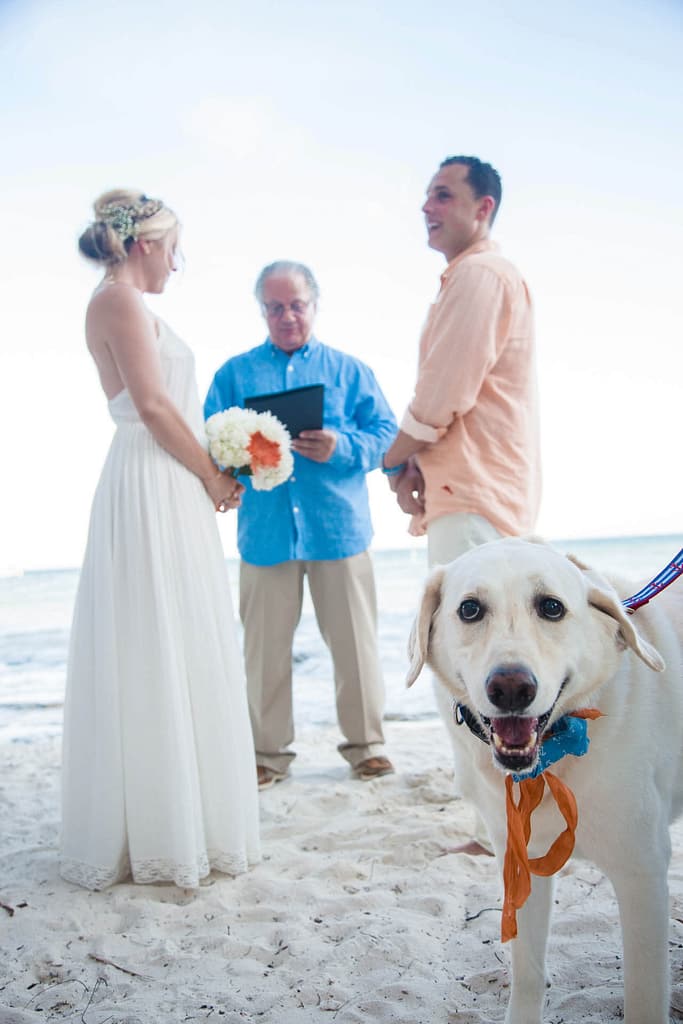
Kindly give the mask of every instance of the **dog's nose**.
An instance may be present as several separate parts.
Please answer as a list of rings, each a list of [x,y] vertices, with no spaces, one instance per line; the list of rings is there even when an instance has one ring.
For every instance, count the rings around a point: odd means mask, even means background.
[[[517,712],[525,710],[533,701],[537,690],[537,683],[532,673],[522,666],[518,665],[500,666],[492,670],[486,681],[486,694],[491,703],[501,711],[510,712]]]

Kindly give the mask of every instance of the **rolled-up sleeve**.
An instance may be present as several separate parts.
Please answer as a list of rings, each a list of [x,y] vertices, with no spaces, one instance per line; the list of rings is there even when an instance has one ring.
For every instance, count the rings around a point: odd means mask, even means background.
[[[420,441],[431,444],[439,440],[446,432],[447,428],[443,427],[437,428],[418,421],[412,413],[410,407],[405,412],[400,423],[400,427],[403,432]]]

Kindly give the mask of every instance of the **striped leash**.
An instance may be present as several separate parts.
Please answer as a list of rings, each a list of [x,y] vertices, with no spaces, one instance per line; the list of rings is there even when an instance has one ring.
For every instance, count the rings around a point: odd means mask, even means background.
[[[683,574],[683,549],[681,549],[661,572],[656,576],[644,587],[634,595],[622,601],[622,605],[631,611],[643,606]]]

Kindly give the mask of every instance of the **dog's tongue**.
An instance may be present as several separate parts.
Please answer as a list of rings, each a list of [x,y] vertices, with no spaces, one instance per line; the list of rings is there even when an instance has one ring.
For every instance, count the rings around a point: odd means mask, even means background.
[[[536,732],[538,724],[538,719],[534,717],[507,716],[502,718],[496,718],[491,721],[493,729],[507,747],[526,747],[531,739],[532,734]]]

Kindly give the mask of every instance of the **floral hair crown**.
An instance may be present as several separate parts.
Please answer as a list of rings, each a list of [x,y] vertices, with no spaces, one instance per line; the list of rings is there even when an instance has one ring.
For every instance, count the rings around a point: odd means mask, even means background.
[[[149,198],[143,195],[137,202],[125,205],[113,202],[105,205],[98,212],[98,219],[110,226],[124,243],[129,239],[137,240],[140,222],[150,218],[160,212],[164,206],[162,201]]]

